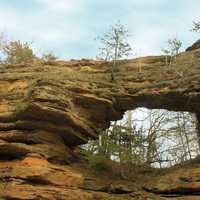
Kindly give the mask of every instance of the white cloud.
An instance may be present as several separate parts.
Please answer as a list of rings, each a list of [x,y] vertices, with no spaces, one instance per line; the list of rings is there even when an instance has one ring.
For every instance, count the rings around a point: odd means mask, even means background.
[[[14,9],[13,8],[1,7],[0,10],[0,29],[3,30],[9,29],[13,27],[17,27],[19,23],[19,21],[21,18],[19,13]]]
[[[118,8],[111,11],[109,6],[103,0],[102,7],[93,0],[32,0],[33,6],[25,10],[23,6],[16,7],[9,3],[5,4],[0,3],[0,32],[5,31],[10,39],[19,39],[24,41],[33,42],[36,48],[47,50],[55,50],[58,56],[68,53],[68,56],[78,56],[82,57],[96,54],[95,49],[95,41],[93,45],[93,36],[102,34],[106,29],[108,24],[109,24],[120,16],[120,5]],[[150,0],[147,2],[144,0],[137,0],[131,1],[127,0],[122,4],[131,8],[122,18],[122,22],[126,24],[133,36],[131,42],[134,50],[139,56],[144,55],[159,54],[161,48],[165,47],[166,43],[165,42],[168,38],[173,36],[177,33],[180,38],[187,46],[194,41],[193,34],[189,32],[189,30],[191,23],[198,15],[198,7],[199,3],[189,6],[190,2],[186,3],[186,0],[181,3],[179,2],[183,0],[177,0],[182,7],[173,10],[170,6],[165,8],[165,5],[166,0]],[[139,5],[135,12],[131,12],[134,7],[133,5]],[[161,5],[161,3],[165,3],[158,10],[156,5]],[[115,0],[109,1],[115,3]]]
[[[152,5],[150,6],[157,4],[162,4],[168,1],[166,0],[147,0],[149,1],[143,0],[136,0],[132,2],[134,6],[135,5],[141,6]]]
[[[55,42],[57,40],[64,40],[62,39],[68,40],[71,42],[75,42],[79,40],[83,31],[82,27],[73,20],[74,19],[69,17],[68,13],[60,15],[50,13],[46,10],[41,10],[36,13],[29,13],[29,14],[21,12],[12,7],[0,6],[0,32],[5,31],[9,35],[13,37],[21,35],[25,39],[29,37],[31,39],[36,38],[40,40],[47,41]],[[52,1],[50,0],[39,0],[42,1]],[[65,0],[60,0],[63,1]]]
[[[78,11],[81,7],[82,9],[83,3],[82,5],[82,0],[35,0],[38,2],[44,5],[45,7],[46,8],[51,11],[57,11],[55,12],[65,11],[69,12]]]
[[[87,32],[84,27],[77,23],[71,18],[69,17],[68,12],[60,15],[50,13],[45,9],[40,10],[36,12],[26,13],[20,11],[12,7],[4,6],[0,6],[0,32],[4,32],[9,40],[20,40],[29,42],[34,44],[32,46],[37,54],[40,55],[45,52],[52,51],[60,57],[66,57],[64,52],[68,52],[70,54],[68,49],[72,48],[76,43],[76,48],[78,48],[78,44],[82,45],[82,38],[86,37]]]

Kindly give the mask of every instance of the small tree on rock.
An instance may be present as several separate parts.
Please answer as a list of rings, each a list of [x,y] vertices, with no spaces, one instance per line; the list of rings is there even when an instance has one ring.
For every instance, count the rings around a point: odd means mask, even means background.
[[[170,61],[169,65],[171,65],[173,57],[174,58],[176,62],[176,58],[179,52],[182,45],[182,42],[178,39],[175,37],[176,38],[168,39],[168,47],[166,49],[162,49],[162,50],[165,54],[166,58],[165,59],[166,64],[168,64],[168,55],[170,55]]]
[[[130,45],[127,41],[127,39],[130,35],[128,31],[126,28],[124,28],[126,27],[119,22],[118,23],[110,27],[110,30],[103,36],[98,38],[100,41],[102,45],[103,46],[99,48],[100,52],[100,57],[104,60],[113,62],[111,70],[111,79],[113,82],[114,78],[114,72],[116,71],[117,65],[117,60],[121,59],[121,58],[129,56],[130,53],[132,49]]]
[[[30,48],[30,44],[26,42],[22,42],[18,40],[16,41],[11,41],[6,43],[2,45],[1,50],[4,55],[5,55],[6,59],[5,58],[5,63],[10,64],[22,64],[33,63],[33,62],[36,57],[33,52],[34,51]]]
[[[178,39],[176,37],[172,39],[168,39],[169,48],[170,48],[172,54],[176,56],[179,52],[180,49],[182,45],[182,42]]]
[[[170,54],[170,51],[167,49],[163,49],[161,50],[165,55],[165,64],[168,65],[168,58]]]
[[[57,60],[57,57],[52,53],[51,52],[43,54],[42,59],[43,60],[48,63],[49,63],[53,62]]]

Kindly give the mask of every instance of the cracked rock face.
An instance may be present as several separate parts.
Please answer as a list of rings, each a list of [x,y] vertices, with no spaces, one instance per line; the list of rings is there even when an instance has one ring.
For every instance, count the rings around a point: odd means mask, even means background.
[[[82,176],[76,172],[73,172],[66,167],[70,162],[73,157],[73,150],[75,146],[86,143],[90,139],[94,139],[98,137],[99,129],[104,129],[109,127],[110,121],[121,119],[125,111],[139,107],[166,109],[176,111],[187,111],[199,114],[200,110],[200,50],[195,50],[180,54],[175,62],[170,66],[166,66],[164,56],[148,57],[129,60],[119,62],[114,82],[110,82],[110,64],[106,63],[89,60],[85,60],[65,62],[59,61],[50,65],[35,64],[31,66],[19,66],[21,65],[10,66],[0,71],[0,175],[0,196],[6,198],[25,199],[92,199],[91,194],[81,190],[81,185],[84,181]],[[68,196],[74,192],[73,188],[78,188],[72,198]]]

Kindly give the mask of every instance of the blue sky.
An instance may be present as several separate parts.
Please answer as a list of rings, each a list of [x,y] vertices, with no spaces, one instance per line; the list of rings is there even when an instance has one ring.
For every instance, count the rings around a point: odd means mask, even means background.
[[[6,33],[8,38],[13,40],[18,39],[24,41],[33,42],[33,47],[38,54],[50,51],[55,53],[59,57],[64,59],[79,58],[94,58],[97,54],[99,44],[94,39],[94,38],[105,33],[109,26],[115,23],[119,20],[127,27],[132,35],[129,41],[133,49],[134,56],[139,56],[161,54],[161,48],[166,46],[166,39],[177,36],[183,43],[183,49],[188,46],[200,37],[200,33],[193,33],[189,31],[194,20],[200,20],[200,0],[122,0],[42,0],[0,0],[0,30]]]

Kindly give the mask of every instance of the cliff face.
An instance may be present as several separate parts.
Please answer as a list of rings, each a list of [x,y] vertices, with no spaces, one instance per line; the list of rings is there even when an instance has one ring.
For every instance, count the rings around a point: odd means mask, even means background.
[[[142,107],[166,109],[176,111],[188,111],[200,114],[200,50],[194,50],[179,55],[172,66],[165,66],[165,60],[164,56],[142,58],[131,60],[119,61],[114,83],[110,81],[110,67],[108,63],[87,60],[64,62],[59,61],[54,63],[44,64],[36,64],[32,66],[10,66],[0,71],[0,196],[5,199],[90,199],[107,199],[112,197],[108,196],[104,197],[100,196],[96,198],[93,193],[83,189],[85,178],[81,172],[75,171],[71,168],[70,163],[74,158],[73,150],[75,146],[86,143],[90,139],[95,139],[98,135],[98,130],[108,128],[111,120],[117,120],[121,118],[126,110]],[[200,190],[200,186],[195,186],[195,196]],[[128,199],[138,199],[129,194]],[[126,198],[117,196],[116,199],[124,199]],[[155,192],[149,186],[148,191]],[[156,194],[161,189],[157,189]]]

